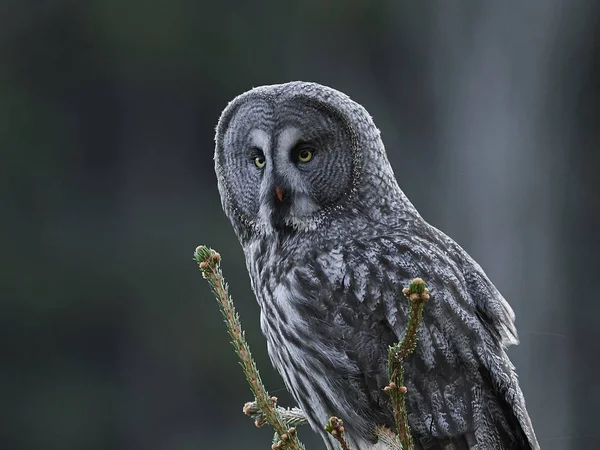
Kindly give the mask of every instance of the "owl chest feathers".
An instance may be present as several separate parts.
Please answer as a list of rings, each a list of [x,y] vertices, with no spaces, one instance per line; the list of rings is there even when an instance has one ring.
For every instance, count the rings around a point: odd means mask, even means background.
[[[371,427],[366,418],[357,416],[358,403],[366,403],[365,394],[359,385],[360,369],[348,356],[345,350],[345,339],[350,331],[339,318],[333,306],[327,304],[326,297],[332,297],[331,292],[343,283],[345,266],[341,253],[334,249],[315,251],[316,245],[308,247],[296,246],[292,243],[282,247],[281,243],[262,240],[250,244],[245,250],[253,289],[261,308],[261,328],[266,338],[270,359],[282,377],[288,389],[304,412],[315,430],[322,430],[322,424],[332,415],[339,415],[352,420],[353,424],[367,429]],[[314,278],[312,285],[319,285],[318,293],[304,278],[309,276]],[[317,271],[307,263],[307,259],[320,267]],[[357,440],[355,448],[373,448],[369,446],[363,447]],[[324,277],[315,281],[315,276]]]
[[[314,330],[315,322],[325,320],[323,306],[316,304],[311,296],[311,292],[307,292],[302,284],[303,277],[313,277],[303,265],[304,257],[309,249],[293,243],[283,244],[276,240],[261,239],[250,244],[246,251],[247,263],[253,289],[261,309],[261,328],[268,341],[272,356],[277,357],[276,347],[283,344],[297,352],[311,343],[304,340],[310,336],[310,330]],[[328,266],[327,278],[334,282],[343,271],[341,260],[339,266]],[[283,361],[273,361],[276,366]]]

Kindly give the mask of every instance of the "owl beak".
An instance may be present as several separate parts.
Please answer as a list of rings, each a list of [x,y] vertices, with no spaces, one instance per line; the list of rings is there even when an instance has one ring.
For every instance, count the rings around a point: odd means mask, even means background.
[[[283,201],[284,192],[282,188],[278,186],[276,186],[275,191],[277,197],[280,202]]]

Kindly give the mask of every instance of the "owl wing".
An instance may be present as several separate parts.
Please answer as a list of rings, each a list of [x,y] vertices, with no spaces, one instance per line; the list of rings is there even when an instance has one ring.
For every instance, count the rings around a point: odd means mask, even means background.
[[[538,448],[514,369],[504,350],[504,344],[516,341],[512,311],[476,263],[455,243],[437,230],[425,224],[427,228],[411,233],[402,232],[349,242],[345,245],[314,257],[307,265],[312,273],[305,273],[303,283],[313,283],[315,295],[319,296],[339,335],[338,345],[357,370],[347,374],[350,385],[360,391],[353,406],[350,398],[347,416],[352,417],[357,410],[372,424],[394,425],[388,396],[382,391],[389,381],[387,375],[387,347],[402,339],[407,322],[408,303],[401,291],[415,277],[422,277],[430,290],[431,298],[425,305],[416,352],[406,359],[404,366],[409,423],[419,449],[467,449],[471,448],[518,449]]]

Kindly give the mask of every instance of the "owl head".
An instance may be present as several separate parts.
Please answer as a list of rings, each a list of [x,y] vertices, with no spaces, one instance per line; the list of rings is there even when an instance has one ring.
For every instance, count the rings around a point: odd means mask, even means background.
[[[239,236],[246,232],[275,233],[289,233],[319,229],[338,213],[370,214],[403,198],[390,167],[379,132],[366,110],[343,93],[315,83],[293,82],[285,84],[257,87],[235,98],[223,111],[216,130],[215,166],[223,207]]]

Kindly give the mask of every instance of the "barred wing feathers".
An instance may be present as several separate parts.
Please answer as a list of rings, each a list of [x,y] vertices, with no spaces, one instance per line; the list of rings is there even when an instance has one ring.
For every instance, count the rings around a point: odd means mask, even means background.
[[[427,233],[380,236],[348,242],[344,246],[306,253],[304,263],[296,264],[295,278],[308,300],[300,312],[305,317],[318,317],[322,326],[310,327],[322,335],[312,337],[333,343],[348,363],[348,374],[337,372],[344,380],[329,380],[350,395],[345,401],[346,411],[331,411],[346,419],[347,425],[363,432],[377,424],[393,425],[389,400],[383,390],[387,382],[387,347],[401,339],[406,325],[408,305],[401,292],[413,277],[425,278],[432,297],[425,307],[417,350],[405,363],[409,422],[419,447],[425,449],[539,449],[526,409],[515,371],[504,350],[505,344],[516,343],[516,333],[511,309],[480,268],[458,245],[434,228],[428,226]],[[332,409],[341,404],[325,394]]]

